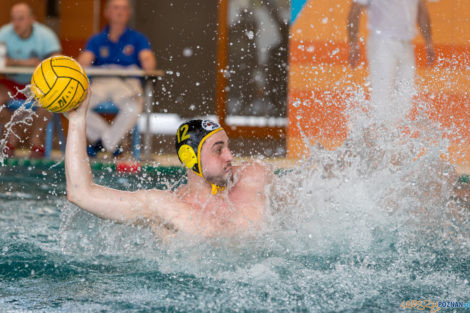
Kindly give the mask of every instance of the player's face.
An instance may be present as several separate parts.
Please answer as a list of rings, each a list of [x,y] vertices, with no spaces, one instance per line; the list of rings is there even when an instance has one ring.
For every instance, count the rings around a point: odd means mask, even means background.
[[[233,173],[232,166],[233,156],[228,146],[229,140],[224,130],[222,130],[209,137],[204,143],[201,150],[201,161],[203,176],[209,182],[219,186],[226,186],[231,181]]]
[[[128,0],[112,0],[114,1],[110,1],[106,9],[106,16],[110,24],[121,24],[126,25],[128,22],[130,18],[130,12],[131,14],[130,6]]]
[[[21,37],[27,37],[31,32],[34,19],[30,10],[26,5],[22,4],[18,4],[13,7],[11,11],[11,21],[14,30],[16,34]]]

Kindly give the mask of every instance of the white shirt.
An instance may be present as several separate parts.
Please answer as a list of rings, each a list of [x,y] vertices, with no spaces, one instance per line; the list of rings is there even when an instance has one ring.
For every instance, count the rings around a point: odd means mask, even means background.
[[[368,27],[372,34],[402,40],[412,40],[416,35],[417,31],[416,26],[418,10],[418,0],[354,0],[354,2],[367,6],[368,22]]]

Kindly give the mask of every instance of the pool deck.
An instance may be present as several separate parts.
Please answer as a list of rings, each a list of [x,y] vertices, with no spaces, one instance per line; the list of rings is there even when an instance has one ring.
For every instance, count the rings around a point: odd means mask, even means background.
[[[151,166],[169,166],[173,167],[178,166],[182,166],[176,155],[166,154],[152,154],[148,160],[139,162],[134,159],[130,153],[124,153],[118,158],[114,158],[108,153],[99,153],[97,157],[89,159],[91,162],[110,163],[132,163]],[[235,163],[251,160],[261,160],[272,165],[277,168],[293,168],[300,161],[296,159],[280,158],[264,158],[261,156],[257,157],[235,157]],[[26,149],[17,149],[15,152],[15,159],[28,159],[30,151]],[[51,157],[49,160],[58,162],[63,161],[64,157],[60,150],[53,150],[51,153]]]
[[[111,164],[124,163],[133,164],[137,164],[141,166],[145,166],[156,167],[160,166],[165,167],[177,167],[182,166],[175,154],[152,154],[148,160],[139,162],[135,161],[131,154],[125,153],[118,158],[114,158],[108,153],[101,153],[95,158],[89,160],[94,163]],[[276,158],[268,158],[261,156],[256,156],[254,157],[235,157],[235,163],[251,160],[260,160],[280,169],[287,169],[295,167],[296,165],[300,164],[300,160],[280,157]],[[470,165],[464,166],[458,165],[460,166],[456,166],[457,173],[463,177],[465,181],[470,180]],[[60,150],[52,150],[51,157],[48,161],[55,162],[59,162],[64,160],[64,157]],[[27,160],[29,155],[29,150],[25,150],[17,149],[15,152],[15,160]]]
[[[110,170],[122,173],[151,172],[158,171],[156,172],[167,171],[176,173],[183,169],[176,155],[166,154],[152,154],[150,160],[143,162],[135,162],[131,154],[125,153],[118,159],[112,158],[110,154],[102,153],[98,155],[98,157],[90,160],[92,170]],[[4,164],[8,166],[33,166],[39,168],[48,169],[58,167],[63,167],[64,155],[59,151],[52,151],[51,159],[40,159],[32,160],[28,158],[29,154],[29,150],[16,150],[14,158],[6,160]],[[470,203],[470,169],[468,168],[464,172],[461,167],[456,167],[459,177],[458,183],[455,186],[454,190],[457,197],[469,203]],[[275,169],[280,170],[293,168],[300,164],[300,160],[284,158],[262,158],[236,157],[234,164],[250,160],[260,160],[272,165]]]

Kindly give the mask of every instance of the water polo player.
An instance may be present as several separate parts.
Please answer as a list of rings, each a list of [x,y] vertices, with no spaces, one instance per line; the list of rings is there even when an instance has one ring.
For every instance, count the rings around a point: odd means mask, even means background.
[[[263,163],[257,162],[246,163],[240,166],[232,166],[233,157],[228,145],[229,141],[226,133],[217,123],[206,120],[193,120],[182,124],[178,129],[176,136],[176,146],[178,158],[188,169],[187,183],[174,191],[152,189],[131,192],[118,190],[94,184],[88,157],[86,153],[86,115],[89,99],[89,94],[79,108],[69,113],[69,126],[65,161],[66,165],[67,196],[70,201],[85,210],[102,218],[124,223],[143,223],[152,228],[156,234],[163,235],[167,229],[174,229],[183,233],[206,236],[222,236],[243,233],[251,229],[257,229],[264,222],[266,203],[266,186],[272,182],[273,171]]]
[[[205,179],[211,186],[212,195],[224,189],[231,179],[233,174],[231,162],[232,156],[229,149],[223,149],[224,145],[224,141],[219,141],[214,144],[214,152],[220,155],[225,152],[227,157],[220,159],[226,163],[219,166],[208,166],[214,165],[214,161],[207,161],[203,171],[201,163],[201,153],[202,147],[206,139],[218,132],[223,130],[217,123],[207,120],[191,120],[181,125],[177,131],[175,143],[177,154],[180,161],[195,174]],[[212,172],[217,170],[218,168],[220,172]]]

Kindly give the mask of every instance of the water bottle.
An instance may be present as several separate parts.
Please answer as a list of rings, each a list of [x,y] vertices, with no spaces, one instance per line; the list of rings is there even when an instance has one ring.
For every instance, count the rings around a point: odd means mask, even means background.
[[[7,49],[6,44],[2,42],[0,42],[0,69],[2,69],[6,67],[6,63]]]

